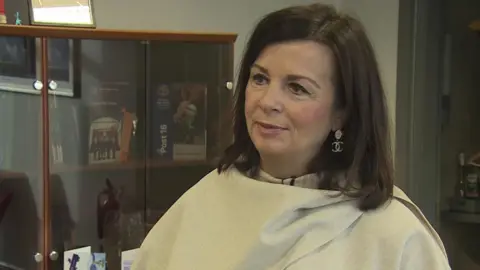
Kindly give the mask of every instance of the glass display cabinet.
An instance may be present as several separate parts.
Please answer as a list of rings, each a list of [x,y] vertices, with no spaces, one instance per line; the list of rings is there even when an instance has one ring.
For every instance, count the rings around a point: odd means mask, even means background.
[[[230,131],[231,118],[234,34],[191,34],[29,26],[1,25],[0,31],[0,269],[63,269],[63,264],[68,261],[63,252],[76,248],[88,247],[92,253],[105,253],[108,269],[120,269],[121,252],[139,247],[149,229],[168,208],[188,189],[214,168],[219,156],[232,139]]]

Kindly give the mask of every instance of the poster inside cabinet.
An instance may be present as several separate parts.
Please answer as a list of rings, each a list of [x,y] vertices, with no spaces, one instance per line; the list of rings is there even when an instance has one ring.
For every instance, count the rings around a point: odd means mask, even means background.
[[[100,105],[96,106],[92,105],[89,112],[90,116],[89,145],[89,164],[112,162],[119,161],[120,155],[120,139],[122,124],[122,116],[121,109],[115,106],[104,106]]]
[[[152,154],[154,159],[158,159],[175,161],[186,160],[206,160],[206,113],[207,89],[206,84],[200,83],[173,83],[167,84],[159,83],[152,93],[151,115],[152,145]]]
[[[123,128],[127,127],[131,128],[131,125],[125,125],[124,117],[126,112],[125,105],[122,101],[125,100],[128,93],[131,87],[130,83],[126,81],[104,81],[94,90],[95,94],[94,101],[89,102],[88,109],[89,120],[88,147],[88,163],[92,164],[118,162],[121,161],[121,145],[125,145],[129,146],[129,143],[122,143]]]

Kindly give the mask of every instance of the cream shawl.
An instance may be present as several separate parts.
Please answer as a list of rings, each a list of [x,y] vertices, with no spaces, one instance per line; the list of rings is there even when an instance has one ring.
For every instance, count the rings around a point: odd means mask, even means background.
[[[443,245],[437,234],[419,210],[400,189],[395,188],[394,199],[375,211],[363,212],[356,208],[355,200],[344,196],[332,196],[334,192],[309,188],[316,186],[316,178],[312,175],[282,181],[262,172],[257,180],[249,178],[234,168],[225,173],[219,174],[214,170],[187,192],[173,205],[148,234],[138,253],[132,269],[137,270],[296,270],[324,269],[345,270],[437,270],[450,269]]]

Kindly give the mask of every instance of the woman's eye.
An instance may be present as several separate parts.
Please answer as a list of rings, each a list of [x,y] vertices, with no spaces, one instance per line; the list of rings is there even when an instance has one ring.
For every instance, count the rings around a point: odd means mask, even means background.
[[[289,86],[289,88],[293,94],[298,95],[302,95],[309,94],[309,93],[304,87],[297,83],[290,83]]]
[[[268,83],[268,79],[265,75],[258,73],[257,74],[253,74],[251,77],[252,82],[257,85],[263,85],[267,83]]]

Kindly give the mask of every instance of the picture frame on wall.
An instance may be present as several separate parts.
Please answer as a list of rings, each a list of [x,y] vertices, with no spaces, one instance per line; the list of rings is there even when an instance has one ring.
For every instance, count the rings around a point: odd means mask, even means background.
[[[79,95],[78,91],[79,87],[74,85],[76,76],[79,76],[78,67],[80,64],[78,55],[80,44],[78,40],[59,38],[51,38],[47,40],[48,52],[48,57],[47,62],[49,81],[55,81],[56,89],[49,89],[49,94],[67,97],[78,97]],[[36,42],[36,59],[37,67],[36,65],[37,78],[41,77],[42,64],[41,61],[41,41],[37,39]],[[76,87],[77,92],[74,91]]]
[[[79,58],[79,53],[81,44],[80,40],[57,38],[50,38],[48,41],[48,71],[50,79],[55,81],[57,86],[55,90],[50,89],[48,93],[68,97],[80,97],[80,84],[75,85],[75,77],[78,77],[80,73],[81,65]],[[40,51],[37,52],[40,56]]]
[[[30,20],[32,25],[60,26],[71,27],[79,27],[94,28],[96,27],[95,23],[92,0],[28,0],[30,9]]]
[[[22,37],[4,36],[0,36],[0,70],[3,70],[0,74],[8,76],[25,77],[29,76],[28,73],[32,72],[33,68],[31,61],[31,59],[34,54],[30,53],[33,46],[32,41],[27,38]]]
[[[37,76],[36,71],[36,48],[35,39],[24,37],[2,36],[0,39],[0,90],[7,91],[28,93],[29,92],[34,94],[33,83]]]
[[[56,81],[59,87],[62,92],[67,93],[73,91],[74,63],[74,42],[68,39],[50,38],[48,41],[48,72],[50,79]],[[58,87],[56,91],[59,91]]]
[[[20,37],[6,36],[0,38],[0,91],[5,91],[29,94],[40,94],[41,91],[34,89],[33,85],[35,81],[40,79],[42,71],[41,56],[41,45],[40,40],[28,37]],[[79,66],[78,57],[79,47],[80,45],[78,41],[70,39],[58,39],[52,38],[48,40],[48,72],[50,81],[55,81],[56,85],[56,89],[50,89],[48,94],[70,97],[77,97],[80,95],[74,91],[76,88],[78,93],[79,88],[74,85],[75,81],[74,79],[78,72],[75,62]]]

